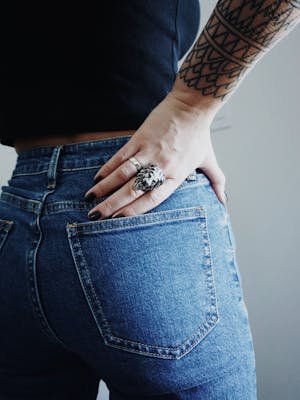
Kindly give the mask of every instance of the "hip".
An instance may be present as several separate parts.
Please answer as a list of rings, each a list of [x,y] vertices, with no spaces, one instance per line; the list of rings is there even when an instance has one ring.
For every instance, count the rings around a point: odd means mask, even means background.
[[[112,375],[123,382],[135,380],[135,386],[142,388],[154,382],[150,371],[160,371],[162,378],[153,389],[159,392],[196,385],[231,368],[236,361],[246,357],[253,360],[253,350],[236,253],[236,243],[227,209],[218,199],[207,177],[197,169],[190,174],[166,200],[144,214],[125,217],[90,221],[87,215],[90,209],[107,196],[88,203],[84,200],[84,194],[90,186],[96,172],[129,137],[123,137],[79,144],[33,149],[21,154],[7,186],[3,186],[0,198],[0,247],[2,287],[7,289],[4,295],[10,304],[28,304],[28,309],[34,309],[42,330],[49,339],[71,350],[85,355],[95,368],[101,368],[105,351],[105,368],[108,382]],[[131,363],[136,374],[129,368],[122,368]],[[27,281],[28,292],[24,292],[24,281]],[[9,290],[14,281],[15,291]],[[142,377],[135,371],[143,371]]]

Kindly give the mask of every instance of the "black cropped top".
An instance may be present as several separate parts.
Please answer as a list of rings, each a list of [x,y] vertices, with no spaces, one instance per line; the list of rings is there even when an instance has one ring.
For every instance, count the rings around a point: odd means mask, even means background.
[[[15,138],[98,131],[137,129],[155,106],[162,100],[172,88],[178,69],[178,62],[186,53],[196,38],[200,23],[200,7],[199,0],[115,0],[98,3],[98,10],[84,9],[88,4],[78,3],[78,9],[74,12],[74,2],[68,14],[63,15],[59,10],[36,10],[32,13],[19,10],[11,24],[9,37],[4,46],[0,63],[1,72],[0,141],[3,145],[13,146]]]

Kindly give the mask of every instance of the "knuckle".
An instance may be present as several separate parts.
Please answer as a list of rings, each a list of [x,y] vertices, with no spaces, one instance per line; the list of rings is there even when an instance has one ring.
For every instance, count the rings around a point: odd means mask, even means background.
[[[128,193],[130,198],[134,198],[134,199],[139,197],[140,196],[136,190],[135,191],[131,185],[128,190]]]
[[[104,176],[108,175],[110,173],[110,169],[109,164],[104,164],[100,169],[99,171],[99,175]]]
[[[117,178],[118,178],[122,180],[127,179],[129,178],[130,174],[128,167],[124,166],[123,166],[116,170]]]
[[[127,206],[125,210],[124,209],[124,213],[122,210],[122,214],[124,214],[126,216],[132,216],[136,215],[136,212],[133,206]]]
[[[93,194],[98,198],[102,196],[102,186],[97,186],[100,184],[97,184],[93,189]]]
[[[113,208],[112,204],[108,201],[106,201],[101,204],[101,208],[99,208],[99,210],[101,213],[101,214],[105,215],[109,215],[113,212]]]
[[[172,172],[173,168],[173,165],[172,165],[174,161],[170,158],[165,158],[161,161],[160,166],[163,171],[171,170]]]
[[[155,189],[153,190],[151,190],[148,195],[149,200],[151,201],[154,207],[156,207],[159,203],[160,205],[161,197]]]
[[[127,148],[122,148],[113,156],[115,157],[115,161],[119,164],[120,164],[127,160],[128,159],[128,155]]]

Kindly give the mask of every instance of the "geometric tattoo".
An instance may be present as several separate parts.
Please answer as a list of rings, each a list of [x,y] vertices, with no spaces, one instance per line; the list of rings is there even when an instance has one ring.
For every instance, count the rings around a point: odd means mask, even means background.
[[[218,98],[222,101],[228,97],[244,76],[255,64],[258,60],[293,29],[300,22],[300,0],[219,0],[206,25],[192,48],[187,55],[178,72],[176,79],[182,80],[188,87],[192,87],[202,95]]]

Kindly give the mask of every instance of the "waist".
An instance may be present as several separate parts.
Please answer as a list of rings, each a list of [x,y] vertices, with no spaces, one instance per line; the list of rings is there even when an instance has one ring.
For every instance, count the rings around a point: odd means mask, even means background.
[[[121,136],[92,140],[63,144],[57,144],[33,147],[19,152],[17,158],[15,166],[13,171],[12,176],[25,175],[34,175],[46,173],[53,163],[53,157],[55,153],[60,153],[55,162],[55,169],[59,172],[68,172],[91,169],[98,170],[116,152],[130,139],[132,135],[121,135]]]
[[[15,149],[18,154],[24,151],[32,149],[36,147],[45,146],[53,146],[84,142],[89,141],[102,140],[122,136],[131,136],[136,130],[117,130],[113,131],[86,132],[72,134],[56,134],[53,136],[35,137],[19,138],[15,139],[14,144]]]
[[[60,188],[64,192],[64,206],[59,202],[58,207],[67,207],[69,203],[74,201],[74,198],[80,198],[85,205],[84,194],[90,187],[92,183],[93,177],[99,168],[104,164],[122,147],[130,140],[131,135],[115,137],[98,140],[56,145],[41,146],[22,151],[18,155],[15,166],[7,186],[2,186],[2,191],[0,200],[7,202],[12,202],[19,207],[32,210],[40,209],[42,203],[37,204],[36,201],[42,202],[47,190],[55,188],[58,183]],[[181,188],[195,184],[208,184],[209,182],[204,173],[199,170],[194,169],[178,187]]]

